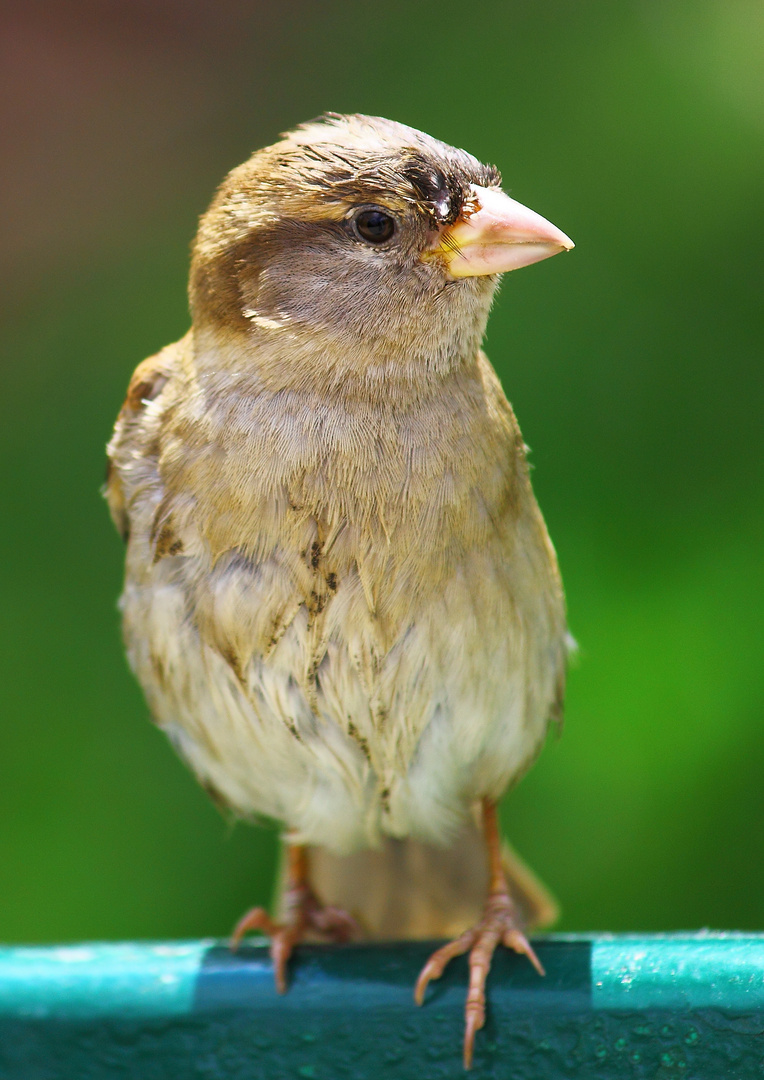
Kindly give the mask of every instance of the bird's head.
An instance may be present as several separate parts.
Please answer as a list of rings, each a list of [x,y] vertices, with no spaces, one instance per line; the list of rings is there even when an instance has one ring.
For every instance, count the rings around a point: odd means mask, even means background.
[[[352,353],[360,362],[397,361],[440,371],[475,353],[484,332],[490,303],[501,273],[530,264],[574,245],[561,231],[502,192],[499,172],[468,154],[403,125],[373,116],[330,114],[284,135],[281,141],[258,152],[227,176],[201,223],[194,250],[190,290],[194,322],[259,340],[280,338],[289,348],[306,341],[327,355]]]

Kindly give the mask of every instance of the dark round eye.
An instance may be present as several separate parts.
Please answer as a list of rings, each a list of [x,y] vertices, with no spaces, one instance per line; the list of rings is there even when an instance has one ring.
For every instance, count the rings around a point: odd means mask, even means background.
[[[353,220],[354,229],[360,238],[371,244],[382,244],[391,238],[395,232],[396,224],[395,219],[389,214],[377,209],[365,209],[356,214]]]

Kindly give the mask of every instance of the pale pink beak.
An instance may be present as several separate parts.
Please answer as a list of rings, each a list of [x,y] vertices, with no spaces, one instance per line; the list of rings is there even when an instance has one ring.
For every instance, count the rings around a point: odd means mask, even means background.
[[[467,203],[460,217],[454,224],[443,229],[428,254],[437,254],[446,262],[451,276],[455,278],[500,273],[527,266],[574,247],[572,240],[547,220],[508,196],[502,190],[470,185],[473,198]]]

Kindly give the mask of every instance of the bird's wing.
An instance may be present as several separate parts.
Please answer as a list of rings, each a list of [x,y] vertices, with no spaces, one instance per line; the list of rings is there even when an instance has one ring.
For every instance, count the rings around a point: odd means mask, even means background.
[[[156,471],[159,445],[152,429],[158,426],[158,400],[178,374],[187,339],[183,338],[138,365],[130,381],[125,399],[118,415],[113,436],[107,448],[107,468],[104,492],[114,524],[125,541],[130,538],[130,508],[132,500],[132,481],[147,468]]]

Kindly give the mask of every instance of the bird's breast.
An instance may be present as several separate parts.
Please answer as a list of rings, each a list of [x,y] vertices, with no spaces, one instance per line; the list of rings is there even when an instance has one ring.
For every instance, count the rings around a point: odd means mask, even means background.
[[[210,397],[193,384],[168,383],[165,392],[126,420],[113,450],[131,526],[123,610],[130,657],[158,716],[198,774],[240,812],[268,813],[316,842],[339,842],[339,822],[347,823],[346,847],[380,830],[403,834],[417,828],[442,838],[471,799],[501,789],[537,746],[553,698],[564,624],[555,560],[528,484],[522,442],[509,407],[489,366],[481,361],[476,373],[412,404],[393,401],[388,409],[312,399],[296,394],[253,394],[229,384]]]
[[[167,495],[158,512],[158,532],[175,516],[191,518],[213,560],[233,550],[259,562],[278,552],[293,563],[297,577],[310,587],[316,557],[328,581],[340,580],[355,566],[374,593],[388,585],[391,592],[402,575],[420,591],[449,573],[465,552],[484,546],[508,521],[530,496],[521,440],[511,412],[487,362],[471,373],[445,380],[440,391],[402,402],[393,397],[385,408],[359,400],[331,400],[295,391],[245,393],[244,389],[217,394],[190,392],[168,426],[158,465]]]

